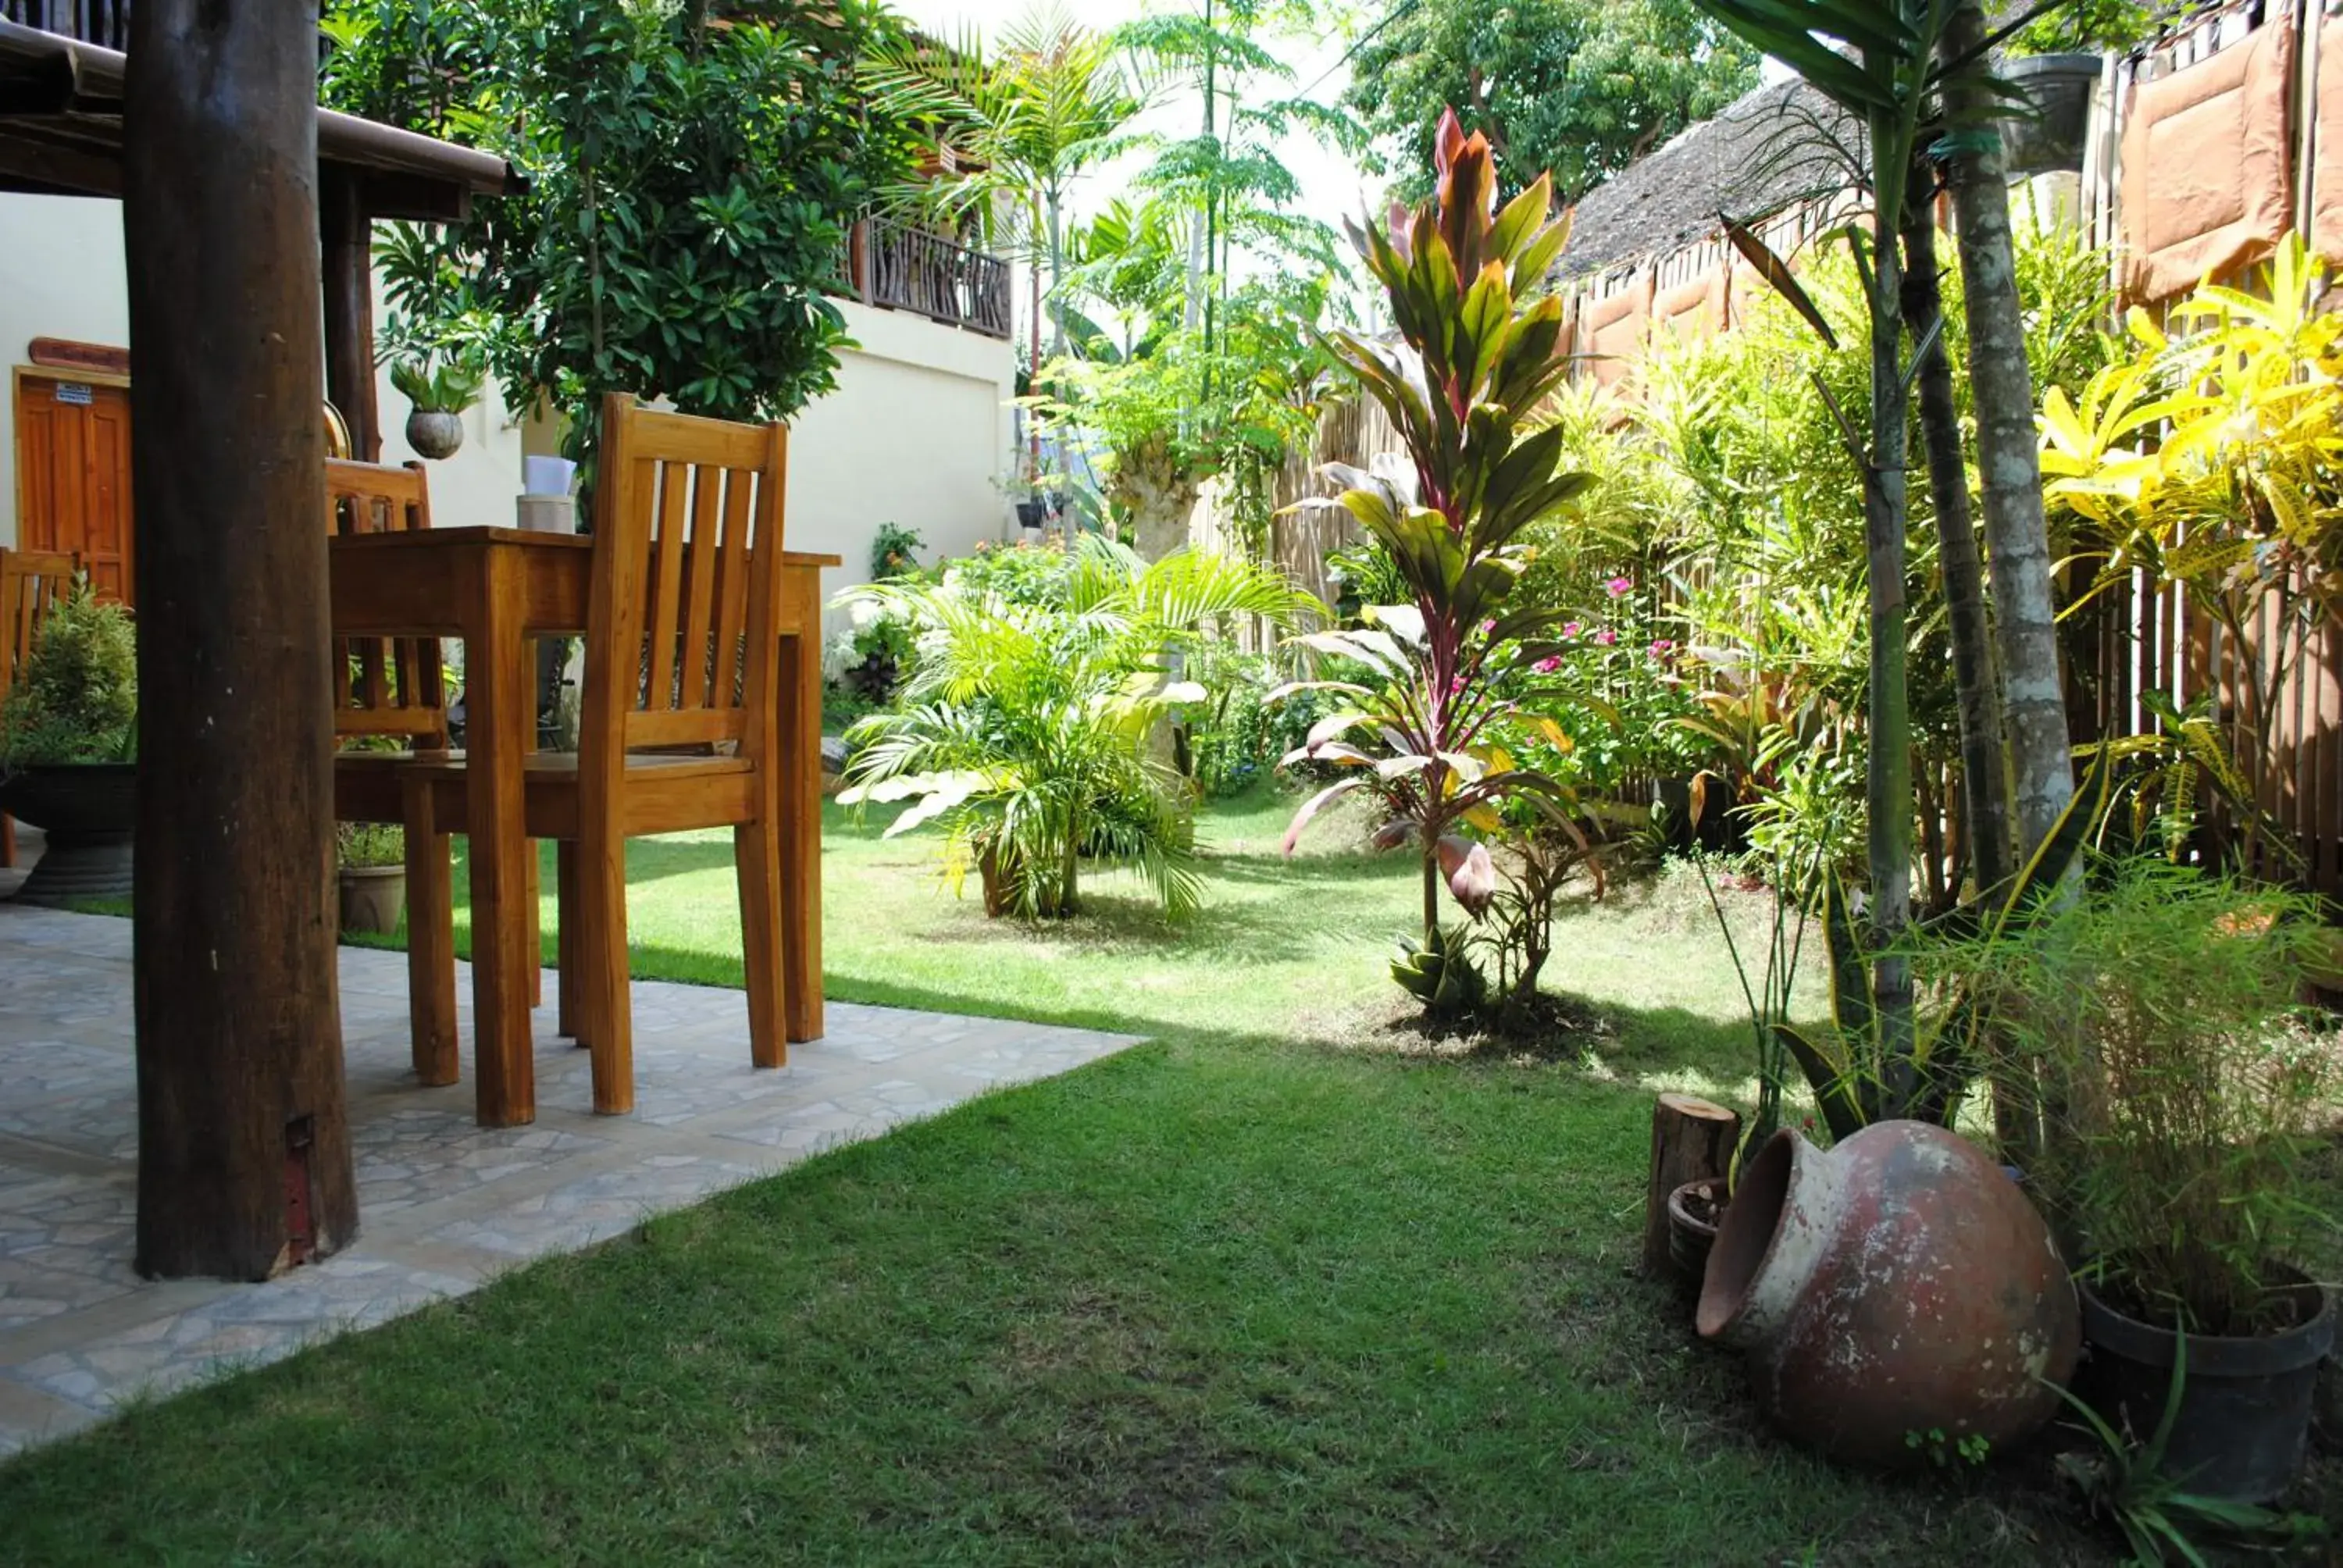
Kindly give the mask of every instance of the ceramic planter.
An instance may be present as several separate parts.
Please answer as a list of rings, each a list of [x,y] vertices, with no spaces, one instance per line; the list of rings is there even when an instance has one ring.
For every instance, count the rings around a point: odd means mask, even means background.
[[[1952,1441],[1974,1435],[1999,1447],[2030,1435],[2052,1416],[2078,1351],[2079,1327],[2075,1291],[2042,1218],[1998,1167],[1966,1141],[1934,1125],[1899,1121],[1875,1123],[1830,1150],[1816,1149],[1790,1129],[1776,1133],[1745,1168],[1708,1260],[1695,1323],[1701,1334],[1744,1352],[1758,1403],[1791,1436],[1843,1460],[1892,1467],[1916,1462],[1908,1433],[1940,1432]]]
[[[2263,1503],[2281,1493],[2302,1466],[2321,1362],[2336,1342],[2337,1311],[2333,1297],[2298,1274],[2285,1291],[2295,1302],[2295,1326],[2264,1337],[2188,1335],[2184,1391],[2164,1457],[2167,1473],[2187,1477],[2187,1491],[2236,1502]],[[2082,1289],[2082,1321],[2087,1354],[2077,1382],[2077,1392],[2116,1428],[2147,1435],[2155,1430],[2168,1396],[2179,1337],[2175,1330],[2142,1321],[2108,1303],[2086,1284]]]
[[[1673,1190],[1667,1201],[1669,1263],[1680,1284],[1690,1292],[1700,1290],[1718,1227],[1706,1214],[1721,1218],[1725,1209],[1725,1181],[1711,1178],[1688,1182]]]
[[[0,809],[45,830],[46,841],[43,855],[15,896],[19,902],[55,907],[80,900],[127,896],[133,888],[133,840],[136,817],[136,763],[45,764],[25,769],[0,783]]]
[[[404,909],[406,870],[402,866],[341,867],[338,874],[339,929],[346,933],[392,935],[397,930]]]
[[[421,457],[436,460],[451,457],[463,444],[464,433],[460,414],[453,412],[416,408],[409,413],[405,428],[407,444]]]

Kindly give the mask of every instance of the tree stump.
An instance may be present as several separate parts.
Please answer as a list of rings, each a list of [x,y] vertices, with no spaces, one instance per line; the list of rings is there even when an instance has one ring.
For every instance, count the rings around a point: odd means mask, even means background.
[[[1740,1117],[1733,1111],[1687,1093],[1661,1093],[1654,1106],[1642,1267],[1647,1275],[1664,1276],[1669,1269],[1669,1223],[1666,1205],[1671,1192],[1688,1182],[1726,1176],[1740,1133]]]

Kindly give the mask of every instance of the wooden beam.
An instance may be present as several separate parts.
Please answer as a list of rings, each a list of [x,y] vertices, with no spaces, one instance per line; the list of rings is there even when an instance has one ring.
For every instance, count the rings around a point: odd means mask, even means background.
[[[273,0],[140,0],[128,69],[124,217],[131,334],[138,373],[132,388],[142,699],[134,961],[140,1131],[136,1265],[147,1276],[258,1279],[348,1244],[358,1223],[339,1037],[331,860],[333,809],[327,556],[318,414],[322,387],[314,10]]]
[[[327,167],[319,176],[327,397],[340,410],[350,433],[354,456],[366,462],[380,462],[381,430],[374,359],[371,263],[371,226],[357,177],[342,168]]]

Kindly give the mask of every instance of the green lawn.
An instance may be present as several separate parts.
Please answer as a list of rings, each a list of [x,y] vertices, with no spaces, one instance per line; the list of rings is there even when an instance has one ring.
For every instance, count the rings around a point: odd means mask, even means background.
[[[1548,982],[1595,1003],[1603,1023],[1542,1059],[1436,1058],[1365,1048],[1393,1014],[1383,938],[1406,926],[1415,893],[1404,865],[1326,849],[1285,864],[1274,853],[1288,803],[1266,800],[1211,812],[1210,906],[1189,928],[1169,929],[1111,878],[1096,885],[1097,914],[1066,930],[994,923],[936,890],[925,845],[833,819],[825,878],[831,996],[1130,1030],[1154,1042],[1057,1081],[1005,1092],[646,1226],[619,1243],[525,1269],[475,1295],[163,1403],[0,1467],[0,1561],[28,1563],[1941,1563],[2109,1561],[2023,1468],[1879,1482],[1834,1470],[1772,1442],[1746,1413],[1734,1363],[1697,1346],[1666,1292],[1633,1277],[1651,1088],[1677,1081],[1735,1094],[1747,1071],[1735,990],[1684,891],[1566,919]],[[637,973],[735,981],[732,874],[722,834],[638,844],[631,854]]]

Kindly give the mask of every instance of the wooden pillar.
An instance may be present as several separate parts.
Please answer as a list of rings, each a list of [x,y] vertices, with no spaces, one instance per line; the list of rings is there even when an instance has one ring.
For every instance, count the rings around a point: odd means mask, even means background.
[[[326,396],[341,413],[351,435],[353,456],[363,461],[380,462],[382,439],[375,367],[371,261],[371,224],[364,208],[357,179],[347,171],[327,170],[318,176],[325,334]]]
[[[127,67],[123,207],[131,326],[141,714],[134,960],[140,1131],[136,1266],[148,1276],[257,1279],[351,1241],[357,1215],[337,1017],[331,879],[332,810],[327,592],[319,407],[323,363],[316,176],[316,11],[277,0],[139,0]]]

